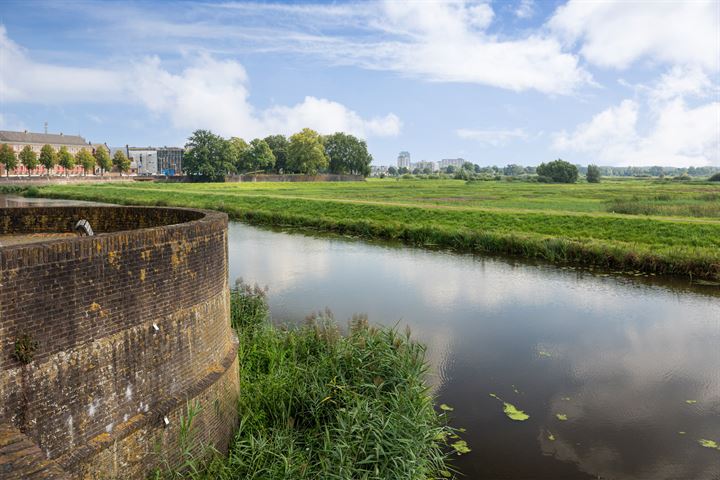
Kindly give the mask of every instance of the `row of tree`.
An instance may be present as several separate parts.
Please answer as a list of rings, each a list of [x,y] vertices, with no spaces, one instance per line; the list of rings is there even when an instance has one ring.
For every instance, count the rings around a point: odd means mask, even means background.
[[[366,142],[348,134],[340,132],[324,136],[308,127],[288,138],[283,135],[271,135],[263,139],[257,138],[248,143],[240,137],[233,137],[226,139],[207,130],[197,130],[189,137],[183,158],[183,171],[189,175],[211,180],[220,180],[230,173],[299,173],[312,175],[323,173],[369,175],[372,157],[368,151]]]
[[[68,151],[67,147],[63,146],[57,151],[48,143],[42,147],[39,155],[27,144],[17,155],[11,146],[3,143],[0,147],[0,163],[4,166],[7,175],[21,164],[25,167],[29,175],[41,165],[49,176],[58,165],[67,173],[77,166],[81,166],[86,175],[90,172],[94,173],[97,166],[101,174],[115,167],[121,173],[128,171],[131,163],[121,150],[116,151],[112,159],[105,148],[97,148],[92,151],[82,148],[74,155]]]

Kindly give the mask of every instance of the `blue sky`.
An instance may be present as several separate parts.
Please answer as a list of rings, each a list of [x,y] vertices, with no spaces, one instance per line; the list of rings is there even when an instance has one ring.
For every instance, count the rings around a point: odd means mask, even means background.
[[[346,131],[366,139],[376,164],[394,164],[398,151],[409,150],[414,161],[458,157],[483,165],[518,163],[530,166],[559,157],[580,164],[696,166],[720,164],[720,1],[667,2],[442,1],[319,2],[315,3],[4,1],[0,14],[0,128],[41,131],[46,120],[51,132],[80,133],[90,141],[119,145],[182,145],[192,130],[204,127],[222,135],[250,139],[272,133],[290,134],[306,126],[324,133]]]

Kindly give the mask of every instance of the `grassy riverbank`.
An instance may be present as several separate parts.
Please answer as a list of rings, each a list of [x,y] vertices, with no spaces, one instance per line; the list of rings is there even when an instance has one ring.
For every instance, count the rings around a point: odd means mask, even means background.
[[[268,320],[264,291],[241,284],[232,291],[232,321],[240,339],[239,358],[241,373],[240,426],[227,457],[217,455],[209,462],[194,457],[188,448],[185,455],[186,465],[176,474],[158,475],[159,478],[226,479],[291,479],[295,480],[336,479],[375,480],[393,479],[420,480],[452,477],[446,457],[453,432],[433,407],[433,400],[425,383],[426,366],[423,347],[393,330],[373,327],[360,318],[354,320],[347,335],[342,336],[328,315],[309,319],[307,325],[289,330],[272,326]]]
[[[369,238],[397,240],[410,245],[449,248],[467,252],[507,254],[539,259],[661,274],[668,273],[720,280],[720,186],[711,183],[640,180],[606,181],[600,184],[553,185],[518,182],[466,182],[454,180],[384,180],[357,183],[131,184],[59,185],[39,188],[39,194],[44,196],[148,205],[167,205],[217,209],[227,212],[232,218],[258,224],[305,227]]]

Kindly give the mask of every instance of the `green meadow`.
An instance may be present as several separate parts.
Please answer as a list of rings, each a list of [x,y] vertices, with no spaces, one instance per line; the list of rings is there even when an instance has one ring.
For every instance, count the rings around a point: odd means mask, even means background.
[[[414,246],[452,249],[465,252],[514,255],[560,263],[570,263],[659,274],[675,274],[715,280],[720,279],[720,185],[711,182],[650,180],[646,179],[603,180],[600,184],[547,184],[516,181],[467,182],[459,180],[389,179],[370,179],[366,182],[340,183],[124,183],[47,186],[34,193],[41,196],[101,201],[125,204],[181,206],[222,210],[234,219],[256,224],[309,228],[355,236],[399,241]]]

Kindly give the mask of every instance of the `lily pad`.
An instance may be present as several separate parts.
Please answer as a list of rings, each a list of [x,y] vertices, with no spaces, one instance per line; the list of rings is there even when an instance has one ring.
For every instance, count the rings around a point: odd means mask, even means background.
[[[542,357],[552,357],[552,354],[549,352],[544,351],[540,350],[539,352],[538,350],[538,355]]]
[[[697,400],[692,400],[688,399],[690,400],[685,400],[685,403],[692,405],[692,404],[696,404],[697,402]]]
[[[444,411],[454,411],[454,408],[449,406],[448,405],[443,403],[444,404],[441,404],[439,408]]]
[[[451,444],[451,446],[458,454],[463,454],[468,453],[472,450],[468,447],[466,440],[460,440]]]
[[[708,448],[716,449],[720,450],[720,447],[716,441],[705,439],[701,439],[697,442],[702,446]]]
[[[547,439],[550,441],[555,441],[555,437],[549,430],[548,433]]]
[[[568,418],[566,414],[556,414],[557,419],[561,421],[566,421]]]

